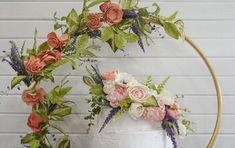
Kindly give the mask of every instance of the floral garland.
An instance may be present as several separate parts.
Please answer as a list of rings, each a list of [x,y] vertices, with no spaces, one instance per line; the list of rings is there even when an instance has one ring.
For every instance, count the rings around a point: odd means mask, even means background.
[[[156,123],[161,122],[162,128],[166,131],[168,136],[170,137],[175,148],[177,147],[175,135],[182,137],[186,136],[187,130],[191,130],[191,122],[184,117],[183,112],[187,112],[187,109],[181,109],[178,101],[179,97],[177,95],[173,95],[168,91],[164,89],[164,87],[169,79],[169,76],[158,85],[154,84],[154,83],[150,75],[143,84],[139,82],[131,75],[127,73],[118,72],[117,70],[109,72],[100,73],[97,67],[92,66],[92,70],[88,70],[89,75],[83,77],[83,82],[90,87],[90,92],[92,98],[87,101],[91,104],[91,110],[89,115],[84,118],[89,120],[88,129],[89,130],[93,124],[92,120],[106,107],[111,108],[109,113],[99,131],[100,132],[104,129],[107,124],[113,119],[117,120],[123,114],[127,113],[135,120],[139,119],[146,120],[152,123]]]
[[[28,106],[32,108],[32,112],[28,118],[27,124],[33,131],[27,134],[21,139],[21,143],[33,148],[50,148],[54,147],[48,138],[49,135],[55,136],[49,132],[52,127],[65,135],[59,140],[56,147],[61,148],[65,148],[70,147],[70,141],[68,135],[59,127],[54,122],[62,120],[72,112],[71,101],[67,101],[63,98],[73,88],[65,86],[68,83],[67,76],[62,80],[60,85],[56,86],[50,91],[46,91],[41,85],[41,81],[55,81],[53,71],[57,68],[69,63],[71,64],[73,71],[77,66],[77,59],[81,62],[91,61],[89,58],[95,57],[93,51],[100,47],[94,43],[90,44],[89,39],[99,39],[108,44],[114,52],[123,49],[126,42],[133,43],[137,42],[144,53],[145,51],[143,40],[149,41],[151,39],[149,35],[158,28],[154,25],[162,26],[167,34],[175,39],[184,38],[183,21],[176,18],[177,12],[167,17],[160,16],[160,8],[155,2],[153,5],[156,9],[151,12],[145,7],[138,7],[138,0],[120,0],[119,5],[108,0],[91,0],[93,1],[84,0],[82,11],[79,15],[73,8],[67,16],[58,18],[55,13],[54,18],[55,22],[54,27],[55,32],[61,30],[60,36],[54,32],[47,34],[47,40],[38,45],[36,39],[37,35],[37,31],[35,31],[34,43],[32,48],[26,48],[24,42],[22,47],[18,48],[12,40],[10,52],[6,52],[6,57],[1,61],[7,62],[16,73],[11,82],[11,90],[23,82],[27,87],[22,93],[22,99]],[[91,12],[91,8],[99,4],[100,12]],[[95,114],[99,112],[99,108],[93,110]],[[113,110],[114,114],[119,111]],[[89,116],[85,119],[92,119]],[[90,122],[89,127],[94,123]],[[126,101],[127,105],[131,102]],[[94,80],[103,80],[94,78]],[[102,83],[94,81],[98,84]],[[88,79],[85,78],[85,83]]]

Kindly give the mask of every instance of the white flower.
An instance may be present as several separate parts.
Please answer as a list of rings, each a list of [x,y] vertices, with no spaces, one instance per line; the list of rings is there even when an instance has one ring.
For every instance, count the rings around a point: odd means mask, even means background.
[[[140,118],[143,114],[145,109],[144,108],[142,104],[138,103],[132,103],[129,109],[129,113],[131,117],[135,120],[138,118]]]
[[[180,139],[183,139],[187,134],[187,130],[186,126],[179,122],[178,121],[179,131],[179,135],[178,135]]]
[[[116,76],[115,82],[121,85],[124,84],[128,86],[128,87],[132,86],[137,85],[139,84],[137,80],[131,75],[127,73],[118,73]]]
[[[114,92],[115,88],[115,82],[111,80],[103,80],[104,88],[103,86],[103,91],[107,94],[112,94],[110,93]]]
[[[158,96],[157,98],[162,101],[165,105],[169,105],[169,106],[174,104],[175,102],[174,97],[169,91],[165,90],[163,90]]]

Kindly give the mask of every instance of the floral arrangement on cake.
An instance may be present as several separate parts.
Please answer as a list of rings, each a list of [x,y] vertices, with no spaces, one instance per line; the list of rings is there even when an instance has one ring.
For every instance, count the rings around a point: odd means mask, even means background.
[[[58,141],[57,147],[61,148],[70,147],[70,141],[68,136],[61,128],[56,125],[56,121],[61,121],[72,112],[71,101],[64,99],[66,94],[73,88],[64,85],[68,83],[67,76],[62,80],[60,85],[55,86],[51,91],[47,91],[41,84],[42,80],[53,83],[55,81],[54,74],[54,70],[70,62],[73,70],[76,69],[78,61],[81,62],[92,61],[88,58],[96,57],[93,51],[97,51],[101,47],[93,42],[89,42],[89,39],[99,39],[109,45],[113,51],[123,50],[126,42],[133,43],[137,42],[142,50],[145,51],[143,40],[151,41],[150,34],[158,29],[156,25],[163,27],[166,33],[175,39],[184,38],[183,21],[176,18],[177,11],[167,17],[160,15],[160,7],[154,2],[155,11],[149,11],[147,7],[138,7],[138,0],[120,0],[119,4],[111,2],[110,0],[91,0],[93,1],[84,0],[82,10],[79,15],[74,8],[68,15],[58,18],[55,13],[54,18],[55,22],[53,31],[47,34],[47,39],[38,45],[37,42],[37,29],[35,32],[33,47],[25,47],[25,42],[19,49],[12,40],[10,52],[4,51],[6,54],[2,61],[7,62],[16,73],[11,82],[10,90],[16,87],[19,89],[24,84],[22,95],[22,99],[25,104],[32,108],[32,112],[29,117],[27,124],[33,131],[22,137],[21,143],[32,148],[52,148],[53,144],[48,139],[48,135],[55,136],[49,132],[51,128],[55,128],[64,134],[64,137]],[[83,78],[86,84],[91,84],[86,81],[95,82],[95,87],[92,86],[91,93],[93,93],[93,97],[99,97],[91,101],[94,107],[91,115],[86,118],[91,120],[95,114],[99,112],[101,106],[95,103],[108,103],[113,109],[112,114],[118,115],[130,108],[130,115],[134,118],[144,118],[147,120],[161,120],[164,124],[163,128],[167,130],[170,135],[174,135],[173,127],[178,129],[178,121],[171,117],[174,113],[178,113],[178,108],[177,103],[166,106],[163,101],[157,102],[153,96],[145,102],[140,100],[134,103],[132,99],[115,98],[121,100],[117,101],[108,93],[103,92],[103,80],[100,74],[92,80],[87,77]],[[98,5],[101,10],[98,12],[92,12],[90,9]],[[145,87],[140,87],[141,91],[152,90],[146,83]],[[161,116],[155,117],[150,115],[151,112],[161,112]],[[94,95],[97,91],[103,95],[102,98]],[[143,115],[137,114],[137,109],[143,110]],[[146,103],[150,103],[150,107],[146,109]],[[108,85],[105,85],[105,92]],[[107,95],[109,99],[104,99]],[[122,92],[122,87],[119,88]],[[93,122],[88,125],[91,126]],[[127,78],[125,75],[123,78]]]
[[[84,76],[83,79],[84,83],[90,87],[89,91],[92,98],[87,101],[91,104],[90,114],[84,119],[90,120],[88,127],[88,131],[93,124],[92,120],[105,108],[109,107],[110,111],[103,124],[99,131],[100,132],[104,129],[107,124],[113,119],[117,120],[119,118],[124,114],[127,113],[135,120],[146,120],[153,124],[161,123],[162,127],[170,138],[175,148],[177,147],[176,138],[175,136],[183,137],[187,135],[187,131],[191,130],[191,122],[187,119],[185,117],[183,113],[188,110],[180,108],[179,103],[179,97],[164,89],[164,87],[169,79],[169,76],[158,85],[155,84],[150,76],[142,83],[138,82],[133,76],[127,73],[123,73],[116,70],[109,72],[100,73],[97,67],[92,66],[92,70],[88,69],[89,76]]]

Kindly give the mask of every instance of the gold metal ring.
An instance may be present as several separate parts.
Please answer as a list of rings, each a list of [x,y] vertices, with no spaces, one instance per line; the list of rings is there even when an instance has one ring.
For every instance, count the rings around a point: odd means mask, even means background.
[[[210,63],[204,54],[201,50],[190,38],[186,36],[185,39],[188,44],[195,50],[202,59],[206,66],[209,71],[213,81],[214,86],[216,91],[217,101],[217,115],[215,124],[213,132],[208,144],[207,143],[207,148],[212,148],[214,144],[219,133],[220,125],[221,125],[222,109],[222,98],[220,86],[215,73]]]

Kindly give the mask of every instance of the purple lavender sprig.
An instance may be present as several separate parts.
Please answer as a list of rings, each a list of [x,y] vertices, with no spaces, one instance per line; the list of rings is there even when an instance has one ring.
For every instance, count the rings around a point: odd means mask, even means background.
[[[174,124],[176,128],[178,135],[179,133],[179,127],[177,121],[177,120],[170,116],[168,112],[166,110],[166,114],[162,122],[162,128],[166,130],[168,138],[169,136],[171,140],[174,147],[175,148],[177,148],[177,143],[176,141],[174,128],[170,125],[170,123]]]
[[[140,34],[140,33],[138,25],[136,21],[136,20],[132,23],[131,28],[131,29],[138,37],[138,43],[141,48],[143,51],[144,53],[145,51],[144,45]]]
[[[93,77],[92,77],[97,84],[102,84],[103,85],[101,74],[97,65],[93,66],[92,64],[91,66],[94,72]]]
[[[136,12],[128,10],[123,10],[124,14],[123,15],[123,19],[137,19],[139,16]]]
[[[118,112],[121,108],[119,106],[118,108],[114,108],[111,110],[110,111],[103,124],[99,131],[100,134],[101,132],[111,120]]]

